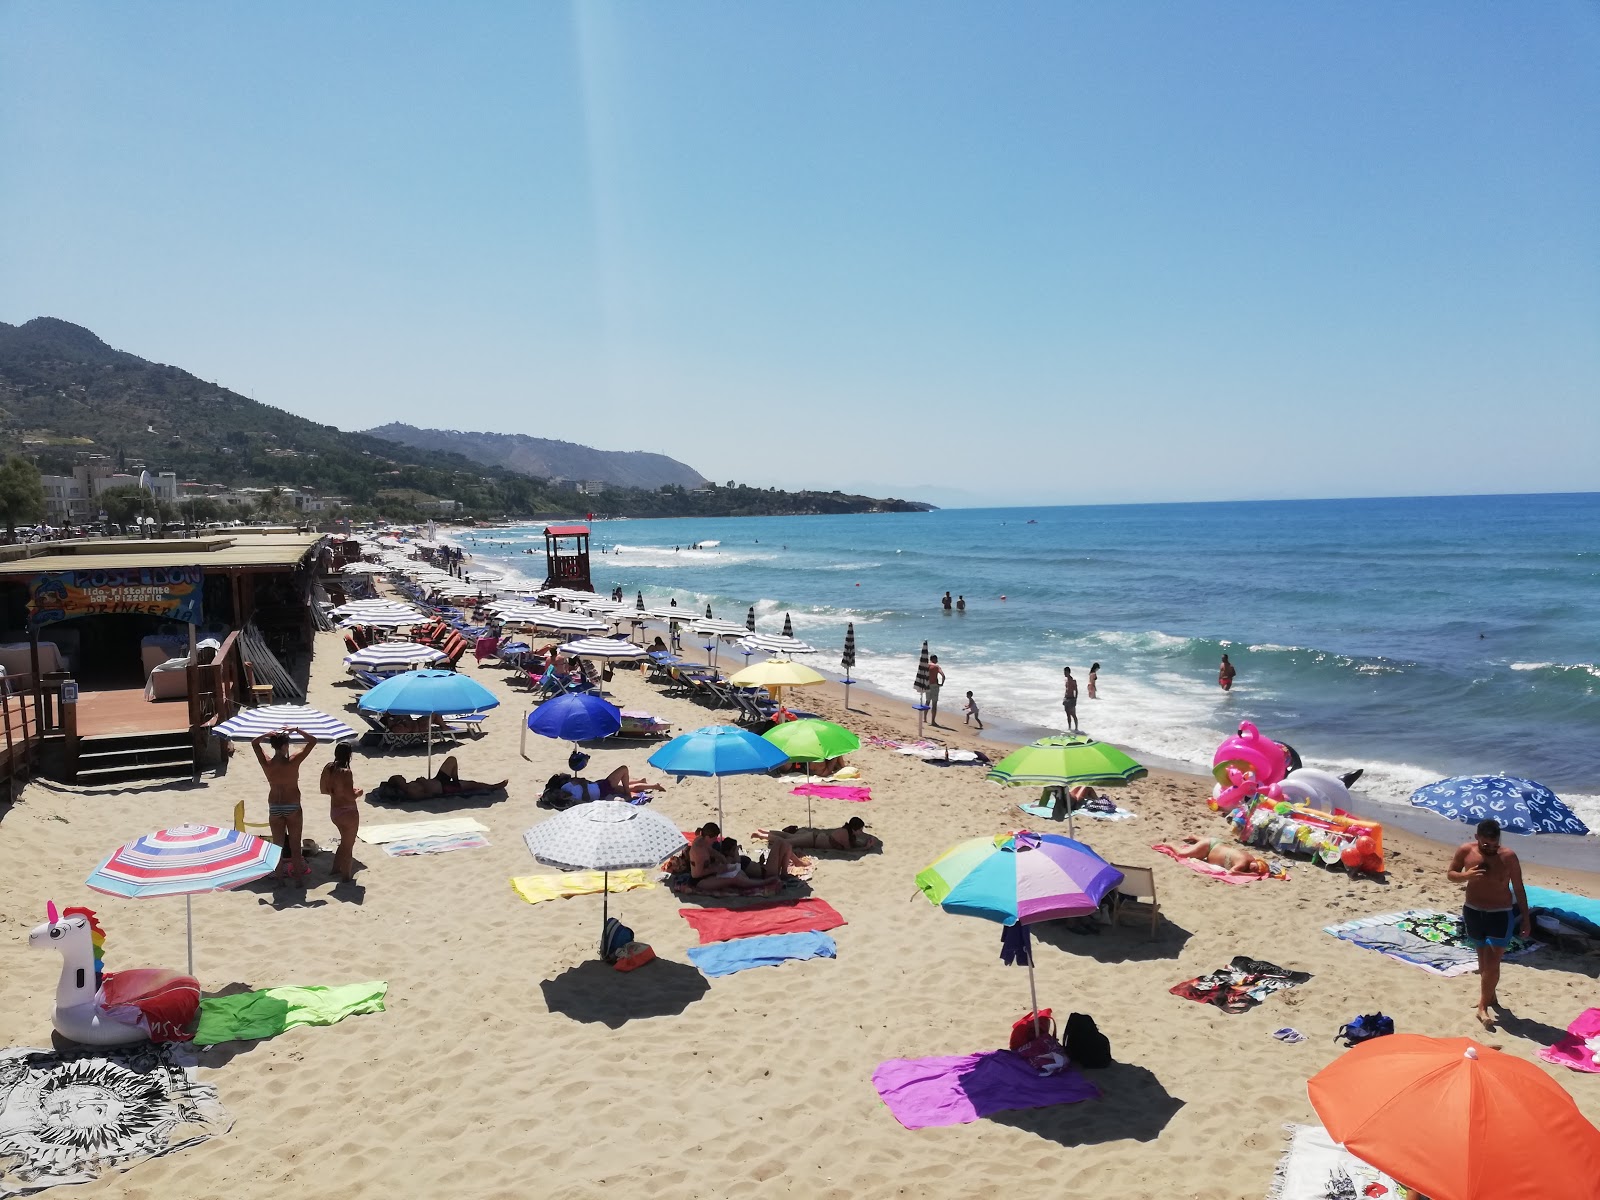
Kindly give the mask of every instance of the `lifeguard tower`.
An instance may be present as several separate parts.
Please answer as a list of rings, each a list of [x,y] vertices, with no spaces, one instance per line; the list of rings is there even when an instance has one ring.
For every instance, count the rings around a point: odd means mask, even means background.
[[[548,571],[544,587],[563,587],[594,592],[590,576],[589,549],[590,528],[584,525],[547,526],[544,530]]]

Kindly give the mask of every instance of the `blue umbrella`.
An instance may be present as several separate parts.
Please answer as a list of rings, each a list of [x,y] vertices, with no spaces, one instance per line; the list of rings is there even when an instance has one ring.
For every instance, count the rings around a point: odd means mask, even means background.
[[[742,774],[764,774],[789,760],[787,754],[772,743],[744,729],[729,725],[713,725],[673,738],[649,757],[649,764],[676,776],[707,776],[717,778],[718,824],[723,820],[721,776]]]
[[[1411,805],[1429,809],[1454,820],[1472,823],[1491,818],[1497,820],[1505,832],[1522,834],[1543,833],[1588,834],[1588,828],[1550,789],[1536,782],[1516,777],[1480,775],[1445,779],[1419,789],[1411,795]]]
[[[478,712],[499,706],[499,699],[483,685],[459,673],[441,670],[416,670],[397,674],[377,685],[362,696],[357,704],[360,709],[374,712],[429,717],[445,714],[458,714]],[[428,768],[431,773],[432,721],[428,727]]]
[[[548,738],[577,742],[608,737],[621,729],[621,709],[593,693],[567,693],[546,701],[528,717],[527,728]]]

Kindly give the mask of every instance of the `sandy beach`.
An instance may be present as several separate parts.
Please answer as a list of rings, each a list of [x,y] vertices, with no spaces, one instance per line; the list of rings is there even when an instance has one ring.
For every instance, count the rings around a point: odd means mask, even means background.
[[[1080,822],[1079,835],[1112,862],[1155,868],[1164,920],[1154,939],[1135,926],[1088,935],[1039,929],[1038,986],[1042,1005],[1092,1014],[1112,1043],[1115,1065],[1089,1074],[1101,1099],[915,1132],[900,1127],[876,1095],[870,1075],[883,1059],[971,1053],[1001,1045],[1028,1005],[1026,972],[1001,965],[997,927],[937,911],[916,891],[913,875],[959,839],[1020,827],[1019,795],[985,782],[979,767],[937,767],[873,746],[852,756],[874,798],[863,804],[817,801],[818,825],[862,814],[887,847],[882,855],[818,859],[808,891],[839,909],[838,956],[707,980],[685,957],[697,940],[664,886],[612,896],[612,909],[658,952],[658,962],[625,976],[596,961],[600,896],[526,904],[507,880],[548,870],[531,860],[521,833],[548,815],[533,804],[545,777],[563,768],[568,746],[518,732],[529,703],[506,669],[462,663],[503,698],[483,737],[456,747],[464,777],[512,780],[508,796],[396,806],[363,801],[363,823],[470,814],[489,828],[489,848],[396,859],[363,842],[356,885],[329,880],[330,852],[316,855],[308,889],[258,884],[195,899],[196,971],[205,989],[388,980],[388,1012],[201,1052],[202,1073],[236,1118],[231,1133],[67,1194],[142,1197],[526,1196],[1149,1197],[1227,1200],[1266,1195],[1290,1123],[1315,1123],[1304,1081],[1340,1054],[1334,1031],[1357,1014],[1382,1009],[1403,1032],[1476,1037],[1547,1070],[1600,1122],[1600,1079],[1539,1064],[1533,1053],[1595,1001],[1600,962],[1547,950],[1506,966],[1500,994],[1516,1017],[1486,1036],[1474,1021],[1477,976],[1443,979],[1326,936],[1323,925],[1372,913],[1459,905],[1459,889],[1444,878],[1450,849],[1397,831],[1389,837],[1386,883],[1297,865],[1290,880],[1235,887],[1202,878],[1150,850],[1155,841],[1224,830],[1204,806],[1209,780],[1160,770],[1114,795],[1137,819]],[[119,900],[89,892],[82,879],[108,849],[145,831],[191,819],[227,825],[237,800],[264,821],[265,786],[246,749],[223,777],[192,788],[91,792],[35,781],[0,821],[0,1036],[6,1046],[47,1046],[58,959],[25,945],[47,902],[95,907],[107,931],[107,968],[183,964],[183,903]],[[1239,1016],[1171,995],[1172,985],[1224,965],[1237,954],[1270,960],[1314,979]],[[729,833],[804,821],[791,778],[738,777],[723,783]],[[866,735],[911,737],[915,712],[880,695],[809,688],[801,703]],[[690,729],[729,717],[663,695],[622,669],[610,687],[616,700]],[[320,634],[309,703],[341,715],[354,700],[336,635]],[[712,781],[670,782],[653,806],[688,829],[715,810]],[[362,751],[356,781],[370,790],[390,773],[422,774],[423,753]],[[334,833],[314,780],[330,749],[320,746],[305,767],[307,835],[331,847]],[[649,744],[595,748],[591,778],[623,764],[645,775]],[[1600,895],[1596,877],[1530,867],[1529,883]],[[963,730],[956,711],[950,744],[1004,750]],[[1283,1025],[1307,1035],[1300,1045],[1273,1040]]]

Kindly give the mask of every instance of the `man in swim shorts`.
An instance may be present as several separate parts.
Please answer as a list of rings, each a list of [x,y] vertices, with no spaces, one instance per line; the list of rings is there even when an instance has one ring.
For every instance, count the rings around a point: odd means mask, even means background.
[[[1497,820],[1489,819],[1477,823],[1475,840],[1457,848],[1446,874],[1451,882],[1466,884],[1463,917],[1465,940],[1477,950],[1480,978],[1480,998],[1476,1016],[1486,1029],[1494,1028],[1489,1009],[1501,1007],[1496,994],[1502,959],[1515,931],[1525,939],[1532,937],[1531,918],[1518,856],[1500,845],[1501,829]]]
[[[938,656],[930,656],[927,678],[927,686],[924,692],[924,699],[929,707],[929,724],[937,728],[938,702],[941,688],[946,678],[945,672],[939,664]]]

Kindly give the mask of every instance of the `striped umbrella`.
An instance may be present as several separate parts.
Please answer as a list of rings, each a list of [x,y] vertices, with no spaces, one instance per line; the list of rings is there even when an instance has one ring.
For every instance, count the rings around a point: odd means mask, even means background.
[[[736,638],[746,634],[745,628],[740,623],[708,617],[693,622],[690,627],[692,632],[712,639],[707,646],[709,664],[713,659],[714,651],[721,638]]]
[[[88,887],[105,894],[135,899],[159,896],[185,895],[188,927],[188,973],[193,976],[192,894],[232,889],[268,874],[276,868],[281,854],[281,848],[269,841],[239,831],[198,824],[185,824],[149,833],[112,851],[85,880]]]
[[[540,628],[573,633],[602,632],[609,628],[608,622],[579,613],[548,610],[529,622]]]
[[[752,633],[756,631],[756,625],[754,607],[752,606],[748,609],[745,626],[747,630]]]
[[[845,674],[842,680],[845,688],[845,706],[848,710],[849,686],[855,681],[849,677],[849,671],[856,663],[856,649],[853,622],[848,622],[843,649],[840,662]]]
[[[708,602],[705,610],[704,617],[707,621],[713,619],[713,614],[711,605]]]
[[[235,717],[214,727],[212,735],[229,740],[245,741],[286,728],[303,730],[321,741],[335,742],[358,737],[356,731],[343,722],[313,707],[298,705],[272,705],[240,711]],[[291,740],[303,740],[296,734],[290,734]]]
[[[750,633],[740,639],[740,644],[752,650],[758,650],[780,655],[816,653],[815,648],[807,643],[791,636],[756,633]]]
[[[918,705],[919,719],[919,739],[923,730],[923,723],[928,707],[925,694],[929,685],[930,675],[930,659],[928,642],[924,641],[922,645],[917,670],[914,681],[914,690],[918,692],[922,699],[922,703]]]
[[[345,657],[344,661],[353,669],[359,670],[393,668],[406,668],[431,665],[446,658],[443,652],[434,647],[407,641],[392,641],[375,643]]]
[[[559,646],[559,652],[576,658],[640,658],[646,656],[647,650],[626,640],[608,638],[584,638]]]
[[[789,638],[794,637],[791,615],[786,612],[782,632],[782,636]]]

